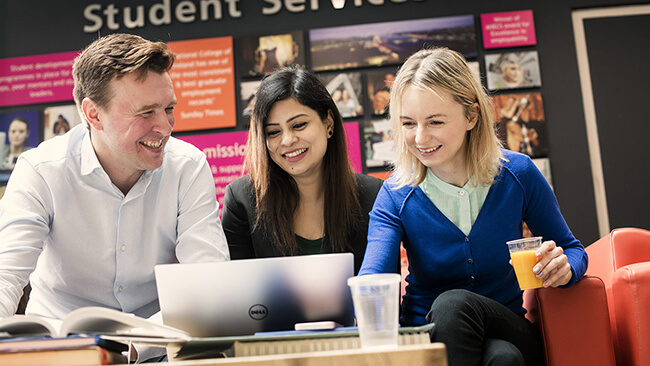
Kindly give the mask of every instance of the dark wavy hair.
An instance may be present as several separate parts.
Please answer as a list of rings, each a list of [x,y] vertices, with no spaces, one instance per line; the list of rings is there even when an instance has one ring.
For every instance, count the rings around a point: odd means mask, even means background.
[[[334,123],[332,136],[328,140],[327,148],[323,161],[324,196],[325,204],[324,214],[326,246],[327,250],[333,252],[341,252],[351,248],[350,239],[361,223],[361,209],[356,188],[356,179],[348,158],[346,140],[341,116],[327,89],[316,76],[304,68],[290,67],[279,70],[263,79],[257,91],[249,132],[245,162],[253,183],[257,212],[255,227],[260,227],[280,252],[286,255],[293,255],[298,251],[293,224],[293,218],[300,199],[297,185],[293,178],[272,160],[266,146],[265,128],[271,110],[276,102],[291,98],[315,111],[323,121],[330,115]]]

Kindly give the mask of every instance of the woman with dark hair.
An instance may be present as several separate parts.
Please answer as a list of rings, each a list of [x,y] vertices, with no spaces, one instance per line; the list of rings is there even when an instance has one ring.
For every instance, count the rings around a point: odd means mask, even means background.
[[[342,118],[328,91],[315,75],[304,69],[291,67],[276,72],[266,77],[258,88],[249,131],[245,161],[249,174],[233,182],[226,187],[223,209],[223,223],[232,259],[313,254],[336,252],[352,252],[355,257],[355,274],[359,268],[364,255],[367,239],[368,216],[382,183],[380,179],[354,173],[349,162]]]

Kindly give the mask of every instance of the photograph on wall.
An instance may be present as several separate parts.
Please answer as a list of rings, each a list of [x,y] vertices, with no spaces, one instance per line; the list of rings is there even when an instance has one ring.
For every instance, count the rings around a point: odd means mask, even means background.
[[[493,91],[509,89],[515,89],[541,86],[541,82],[538,55],[537,51],[529,51],[527,52],[518,52],[494,54],[485,55],[485,61],[487,76],[487,85],[489,90]]]
[[[72,104],[73,105],[48,107],[44,109],[43,138],[45,140],[64,134],[77,125],[81,124],[81,119],[77,110],[76,105]]]
[[[318,76],[330,93],[340,112],[343,118],[348,118],[362,116],[364,112],[361,73],[347,73],[319,74]]]
[[[388,113],[388,107],[390,96],[390,89],[395,79],[396,73],[396,69],[386,69],[384,70],[369,71],[366,75],[367,79],[367,94],[372,106],[372,114],[376,116],[380,115],[384,115]]]
[[[547,131],[541,94],[537,92],[532,93],[520,94],[503,94],[492,97],[495,108],[495,121],[497,134],[505,147],[511,150],[525,154],[532,158],[545,157],[548,155],[548,148]]]
[[[467,63],[471,71],[472,71],[479,82],[480,84],[481,80],[480,65],[478,61],[468,61]]]
[[[378,119],[367,121],[364,126],[364,136],[366,165],[368,168],[381,167],[386,167],[390,165],[395,158],[394,149],[394,143],[390,136],[392,130],[390,120],[388,119]]]
[[[246,128],[248,128],[250,124],[250,120],[253,112],[253,108],[255,100],[255,95],[262,81],[260,80],[255,80],[251,81],[245,81],[240,83],[241,105],[242,110],[240,115],[241,117],[241,125]]]
[[[305,65],[305,58],[304,39],[302,31],[294,31],[289,33],[269,35],[258,35],[242,36],[239,40],[239,49],[238,68],[239,72],[242,77],[261,77],[269,74],[275,70],[295,64],[300,65]]]
[[[444,17],[414,20],[376,23],[337,27],[314,29],[309,31],[312,67],[314,71],[337,70],[372,66],[400,65],[407,57],[424,47],[443,46],[457,51],[469,58],[476,57],[477,53],[477,46],[475,24],[473,14],[464,16]]]
[[[39,115],[38,111],[25,111],[0,115],[0,151],[0,171],[9,172],[13,169],[20,154],[39,145],[40,140],[39,137]]]
[[[537,159],[532,159],[533,162],[543,175],[547,181],[552,190],[553,188],[552,176],[551,174],[550,159],[548,158],[535,158]]]

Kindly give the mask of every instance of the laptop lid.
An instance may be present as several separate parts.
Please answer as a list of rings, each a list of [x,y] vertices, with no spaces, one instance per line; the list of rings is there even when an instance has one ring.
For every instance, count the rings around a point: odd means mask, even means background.
[[[251,259],[211,263],[173,264],[156,265],[155,274],[161,312],[165,324],[186,331],[195,337],[211,337],[245,335],[268,331],[291,330],[296,323],[331,320],[347,326],[354,324],[354,313],[351,295],[346,280],[354,275],[353,255],[349,253],[329,254]]]

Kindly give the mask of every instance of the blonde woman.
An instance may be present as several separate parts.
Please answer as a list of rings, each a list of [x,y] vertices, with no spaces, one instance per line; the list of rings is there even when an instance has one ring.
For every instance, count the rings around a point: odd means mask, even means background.
[[[391,89],[390,110],[397,158],[394,163],[395,171],[380,191],[370,215],[368,244],[360,275],[390,271],[399,254],[399,243],[403,242],[408,255],[410,273],[402,307],[400,323],[407,326],[436,323],[430,339],[447,344],[449,365],[536,365],[542,363],[541,342],[534,326],[525,319],[522,297],[509,256],[506,241],[522,237],[522,222],[526,222],[534,235],[543,236],[545,241],[536,256],[541,259],[534,270],[546,287],[569,287],[582,277],[587,267],[587,256],[582,245],[572,234],[560,213],[556,199],[546,180],[527,156],[502,149],[495,135],[489,98],[461,55],[456,52],[441,48],[420,51],[410,57],[401,68]]]

